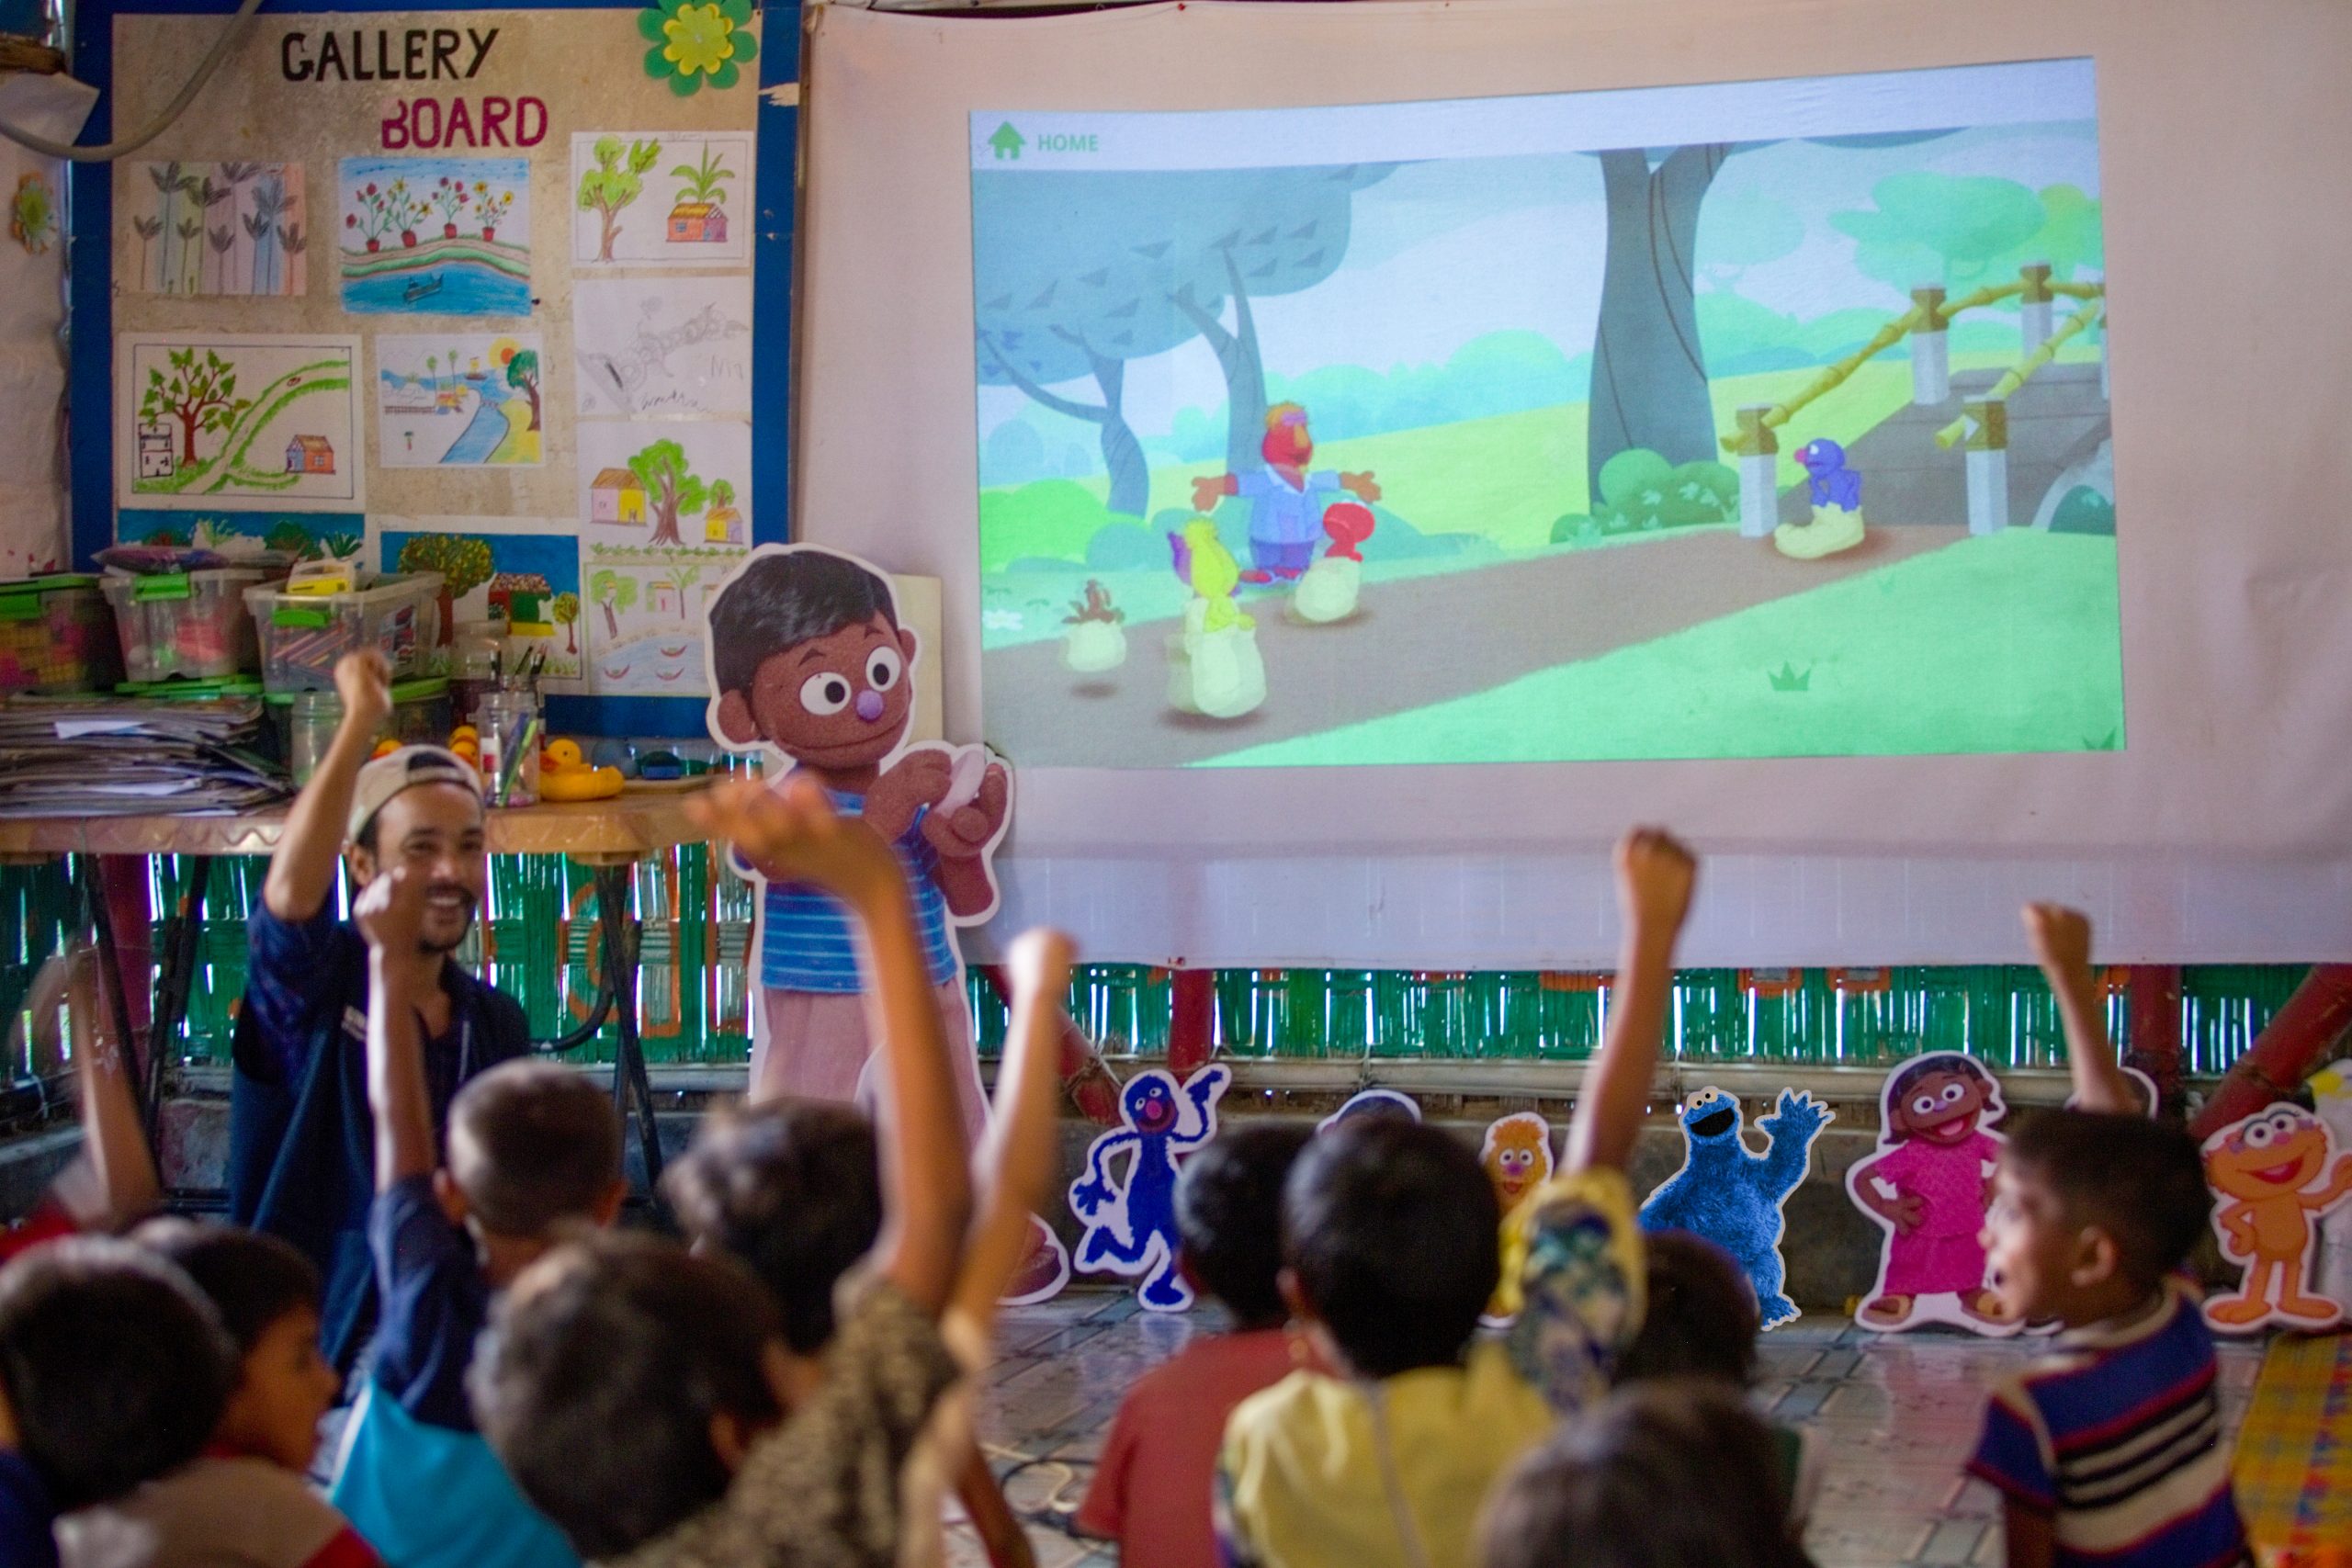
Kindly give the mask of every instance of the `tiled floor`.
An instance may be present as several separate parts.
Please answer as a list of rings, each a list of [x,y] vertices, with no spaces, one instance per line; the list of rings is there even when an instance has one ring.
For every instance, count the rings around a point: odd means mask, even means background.
[[[1820,1433],[1827,1444],[1826,1475],[1807,1542],[1820,1568],[1967,1568],[2001,1562],[1996,1502],[1988,1489],[1961,1477],[1989,1381],[2035,1349],[2037,1339],[1992,1342],[1940,1332],[1891,1337],[1862,1333],[1842,1318],[1807,1318],[1765,1337],[1759,1395],[1780,1417]],[[1014,1507],[1029,1519],[1039,1568],[1111,1568],[1116,1552],[1072,1538],[1057,1523],[1076,1508],[1123,1393],[1136,1377],[1215,1322],[1205,1311],[1176,1317],[1141,1313],[1126,1292],[1078,1289],[1046,1305],[1007,1313],[981,1407],[980,1428]],[[2260,1363],[2255,1347],[2222,1347],[2223,1419],[2233,1436]],[[978,1568],[986,1561],[967,1528],[951,1530],[951,1557],[957,1568]]]

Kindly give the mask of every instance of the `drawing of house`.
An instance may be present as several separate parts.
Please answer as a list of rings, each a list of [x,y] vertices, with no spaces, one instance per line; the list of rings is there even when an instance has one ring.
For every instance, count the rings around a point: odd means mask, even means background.
[[[676,615],[681,614],[681,598],[676,582],[667,579],[657,579],[648,582],[646,604],[649,613],[664,615]]]
[[[645,523],[646,491],[642,481],[626,468],[607,468],[598,471],[591,486],[591,523],[641,525]]]
[[[287,447],[285,471],[290,474],[330,475],[334,474],[334,454],[331,444],[325,436],[297,434]]]
[[[139,425],[137,435],[138,478],[142,479],[168,479],[175,473],[176,465],[174,439],[168,427],[159,423],[149,423]]]
[[[729,506],[712,507],[706,515],[706,542],[712,544],[739,545],[744,543],[742,513],[739,510]]]
[[[673,243],[724,243],[727,239],[728,220],[724,209],[713,203],[701,201],[680,201],[669,213],[668,239]]]
[[[499,573],[487,585],[490,619],[507,623],[511,636],[552,636],[553,628],[545,615],[554,594],[546,576],[535,573]]]

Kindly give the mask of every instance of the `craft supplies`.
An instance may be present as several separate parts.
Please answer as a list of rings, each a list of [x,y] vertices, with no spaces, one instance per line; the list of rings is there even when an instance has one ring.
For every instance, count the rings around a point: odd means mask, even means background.
[[[492,806],[526,806],[537,801],[539,786],[538,740],[543,728],[537,694],[525,686],[507,686],[483,695],[477,718],[481,762],[486,797]]]
[[[445,580],[436,572],[381,576],[373,587],[349,592],[299,597],[270,587],[246,589],[244,600],[260,634],[262,675],[271,692],[334,689],[333,667],[344,654],[372,645],[383,651],[396,682],[438,673],[445,656],[446,625],[440,604]]]
[[[122,670],[112,621],[94,576],[62,573],[0,584],[0,693],[64,694],[103,689],[121,679]]]
[[[259,663],[255,630],[240,600],[241,592],[269,590],[270,569],[262,567],[227,567],[175,572],[153,572],[141,575],[110,571],[100,583],[118,632],[126,674],[135,683],[178,678],[208,681],[251,671]]]
[[[298,784],[306,782],[330,744],[341,722],[343,710],[339,694],[332,691],[275,692],[266,697],[288,768]],[[451,731],[452,713],[448,682],[443,677],[396,682],[390,687],[392,707],[378,735],[379,741],[395,747],[413,744],[440,744]]]

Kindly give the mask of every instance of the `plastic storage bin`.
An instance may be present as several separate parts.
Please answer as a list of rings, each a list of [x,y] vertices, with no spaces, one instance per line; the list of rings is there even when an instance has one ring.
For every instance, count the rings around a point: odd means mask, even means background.
[[[351,592],[300,596],[286,594],[275,586],[246,589],[244,598],[260,636],[262,677],[271,693],[334,689],[334,666],[343,655],[372,645],[383,650],[396,682],[437,673],[447,638],[439,604],[443,578],[437,573],[423,572],[380,578],[374,586]]]
[[[68,694],[109,688],[122,677],[113,623],[96,577],[78,574],[62,574],[0,583],[0,693]]]
[[[127,678],[136,683],[179,678],[214,680],[253,671],[259,654],[253,626],[240,601],[240,594],[273,576],[264,569],[239,567],[153,575],[109,574],[101,584],[118,631]]]
[[[341,700],[333,691],[289,691],[268,694],[264,700],[277,731],[281,751],[298,784],[305,782],[324,752],[341,719]],[[403,745],[424,743],[447,746],[454,722],[448,680],[441,676],[395,683],[390,689],[392,713],[377,736]]]

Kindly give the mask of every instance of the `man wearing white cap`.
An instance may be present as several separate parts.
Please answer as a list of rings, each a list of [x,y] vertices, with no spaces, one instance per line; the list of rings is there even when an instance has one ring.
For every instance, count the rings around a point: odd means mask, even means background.
[[[334,893],[338,857],[349,873],[354,893],[391,864],[409,864],[427,880],[426,909],[416,953],[392,961],[414,964],[430,1092],[437,1133],[457,1090],[469,1077],[531,1049],[522,1007],[453,961],[486,890],[484,811],[479,778],[467,761],[439,747],[410,746],[369,761],[376,736],[390,710],[388,665],[372,649],[344,657],[334,672],[344,712],[332,745],[290,809],[257,907],[250,913],[248,983],[234,1041],[229,1180],[232,1219],[285,1237],[313,1258],[326,1280],[322,1314],[324,1349],[345,1371],[370,1334],[376,1315],[367,1218],[376,1185],[365,1051],[369,964],[365,942],[335,914]]]

